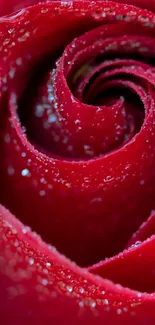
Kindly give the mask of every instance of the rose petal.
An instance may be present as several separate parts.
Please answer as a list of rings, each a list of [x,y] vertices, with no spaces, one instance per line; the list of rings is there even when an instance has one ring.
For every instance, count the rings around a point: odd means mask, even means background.
[[[138,241],[144,241],[149,238],[153,235],[155,234],[155,214],[153,210],[150,216],[147,220],[147,221],[143,223],[137,231],[132,237],[127,245],[127,247],[131,247],[130,246],[135,244]]]
[[[102,262],[91,267],[89,269],[93,274],[97,274],[103,277],[103,278],[107,278],[116,283],[119,283],[125,287],[129,287],[133,289],[145,292],[151,293],[155,291],[154,283],[155,271],[154,255],[155,243],[155,237],[153,236],[147,240],[142,243],[140,241],[136,241],[135,243],[122,253],[119,254],[119,255]]]
[[[1,206],[0,209],[0,273],[0,305],[1,323],[9,325],[14,323],[19,324],[45,324],[49,324],[54,321],[57,324],[88,324],[95,325],[97,320],[99,325],[105,323],[111,322],[114,324],[124,324],[125,321],[128,324],[152,324],[152,320],[155,318],[154,307],[154,296],[150,297],[145,294],[140,294],[113,284],[106,280],[93,276],[85,270],[78,267],[56,252],[52,247],[48,247],[36,234],[32,233],[30,229],[21,224],[17,219]]]

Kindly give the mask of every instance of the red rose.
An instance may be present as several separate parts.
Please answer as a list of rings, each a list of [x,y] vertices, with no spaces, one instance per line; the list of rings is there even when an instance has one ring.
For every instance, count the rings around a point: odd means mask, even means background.
[[[82,325],[119,325],[155,325],[155,211],[155,111],[155,18],[153,1],[135,0],[129,4],[109,1],[86,2],[49,2],[32,6],[0,19],[0,71],[1,75],[0,118],[0,213],[0,324],[5,325]],[[3,14],[11,12],[13,7],[4,8]]]

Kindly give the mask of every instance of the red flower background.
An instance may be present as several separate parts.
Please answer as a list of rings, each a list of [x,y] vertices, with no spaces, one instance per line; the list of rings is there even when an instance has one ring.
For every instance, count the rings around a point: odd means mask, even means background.
[[[45,2],[38,4],[34,0],[22,2],[16,1],[1,2],[1,15],[10,15],[0,18],[0,72],[1,76],[0,97],[0,200],[1,204],[0,211],[0,316],[2,325],[51,324],[87,324],[91,325],[109,324],[150,325],[155,324],[155,211],[155,87],[155,28],[154,1],[122,1],[118,2],[104,1]],[[15,13],[10,13],[18,9],[22,9]]]

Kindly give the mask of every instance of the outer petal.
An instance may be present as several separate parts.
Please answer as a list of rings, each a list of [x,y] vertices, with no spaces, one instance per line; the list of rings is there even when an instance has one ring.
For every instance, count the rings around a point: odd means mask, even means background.
[[[76,266],[42,242],[40,238],[30,231],[30,229],[24,226],[13,216],[1,206],[0,211],[0,250],[1,254],[0,261],[0,303],[1,325],[21,324],[26,325],[30,324],[47,325],[52,323],[62,325],[74,324],[77,325],[86,324],[93,325],[110,324],[108,323],[123,325],[123,324],[134,325],[153,325],[155,317],[154,304],[155,304],[154,297],[146,294],[140,294],[113,284],[98,277],[93,276],[85,270]]]
[[[7,15],[29,6],[35,5],[40,1],[36,0],[10,0],[4,1],[6,0],[1,0],[0,5],[0,16]],[[41,1],[44,2],[46,1]]]
[[[6,0],[1,0],[0,5],[0,14],[1,16],[10,14],[18,10],[22,9],[26,7],[35,5],[40,2],[44,3],[45,2],[47,3],[52,0],[41,0],[43,1],[35,0],[10,0],[4,1]],[[150,10],[154,12],[155,10],[155,0],[148,0],[147,2],[144,0],[118,0],[120,1],[115,1],[117,2],[132,5],[146,9]],[[80,1],[82,0],[78,0]],[[91,0],[87,0],[89,1]],[[106,0],[108,1],[110,0]]]

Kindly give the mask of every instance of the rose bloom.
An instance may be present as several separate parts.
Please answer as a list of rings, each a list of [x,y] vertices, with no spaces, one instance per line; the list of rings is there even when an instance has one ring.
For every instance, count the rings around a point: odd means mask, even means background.
[[[0,325],[155,325],[155,147],[155,0],[89,1],[45,1],[39,4],[36,0],[24,1],[11,0],[0,4],[0,187]]]

